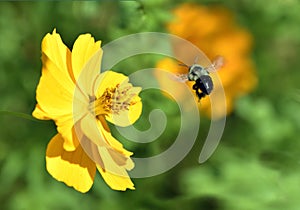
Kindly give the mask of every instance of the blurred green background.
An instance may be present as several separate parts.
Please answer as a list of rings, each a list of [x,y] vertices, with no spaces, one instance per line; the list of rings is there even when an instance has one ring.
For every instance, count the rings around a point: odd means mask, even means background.
[[[251,55],[257,68],[258,85],[253,92],[236,100],[234,111],[228,116],[224,134],[220,144],[212,157],[200,166],[197,161],[206,133],[200,133],[197,141],[192,150],[182,162],[168,172],[158,176],[134,180],[136,190],[123,192],[112,191],[104,182],[98,173],[92,188],[87,194],[82,194],[53,179],[45,170],[45,151],[47,144],[56,131],[53,121],[41,122],[33,121],[1,112],[0,120],[0,209],[6,210],[90,209],[137,209],[141,210],[159,209],[242,210],[261,209],[265,210],[300,209],[300,143],[299,139],[300,123],[300,89],[299,85],[300,73],[299,69],[300,63],[300,0],[248,0],[214,1],[204,0],[192,1],[202,5],[220,5],[228,9],[233,15],[237,23],[251,33],[254,39],[254,47]],[[153,31],[166,32],[165,24],[172,19],[172,9],[184,2],[179,0],[141,0],[130,1],[32,2],[0,2],[0,110],[19,112],[30,114],[35,106],[35,89],[40,77],[41,66],[40,44],[44,35],[56,28],[69,48],[80,33],[90,33],[104,44],[124,35],[145,31]],[[139,156],[146,156],[164,151],[174,140],[178,126],[172,119],[178,118],[175,104],[156,91],[142,93],[144,105],[143,115],[136,126],[141,129],[148,129],[147,113],[154,108],[169,106],[173,108],[165,110],[168,117],[168,128],[158,140],[151,144],[135,145],[123,139],[125,146]],[[142,66],[154,67],[157,58],[144,56],[143,59],[128,60],[117,66],[116,70],[128,74]],[[208,128],[210,120],[201,118],[201,130]]]

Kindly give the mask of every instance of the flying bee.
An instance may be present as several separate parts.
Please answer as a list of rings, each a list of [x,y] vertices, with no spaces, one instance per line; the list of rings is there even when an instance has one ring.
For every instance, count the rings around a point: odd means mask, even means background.
[[[186,74],[178,75],[178,80],[182,82],[191,81],[195,81],[195,83],[192,87],[196,94],[199,100],[207,95],[209,95],[212,91],[214,87],[212,79],[209,75],[210,73],[215,71],[222,67],[224,64],[224,59],[222,56],[218,56],[213,60],[212,64],[206,67],[196,63],[197,62],[197,58],[196,58],[194,63],[192,66],[188,66],[185,64],[180,64],[178,65],[184,66],[188,68],[188,73]]]

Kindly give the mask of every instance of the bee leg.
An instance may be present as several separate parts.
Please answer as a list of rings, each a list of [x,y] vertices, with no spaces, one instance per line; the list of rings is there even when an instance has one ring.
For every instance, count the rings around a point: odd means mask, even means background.
[[[201,90],[200,87],[202,82],[199,78],[198,81],[197,79],[195,83],[192,87],[194,91],[195,89],[195,92],[198,98],[198,101],[202,100],[200,99],[206,96],[206,94],[202,92],[198,91]]]
[[[197,88],[197,89],[193,87],[193,89],[194,89],[199,100],[198,99],[198,103],[201,99],[202,98],[203,98],[207,95],[204,93],[199,91],[200,88]]]
[[[199,88],[197,83],[196,83],[192,86],[193,90],[197,91]]]
[[[198,89],[195,91],[198,98],[198,103],[201,99],[202,98],[206,96],[206,94],[202,92],[199,92],[199,89]]]

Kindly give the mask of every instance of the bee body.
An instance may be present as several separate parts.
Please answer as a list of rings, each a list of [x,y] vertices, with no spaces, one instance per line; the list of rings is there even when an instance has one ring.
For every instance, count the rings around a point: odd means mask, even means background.
[[[208,66],[209,67],[204,67],[196,63],[191,66],[184,65],[190,68],[186,77],[188,81],[195,81],[195,83],[193,86],[193,90],[195,90],[195,92],[199,100],[212,92],[214,87],[212,79],[209,74],[211,70],[215,70],[219,68],[223,65],[224,61],[223,57],[219,56],[213,61],[212,65]]]

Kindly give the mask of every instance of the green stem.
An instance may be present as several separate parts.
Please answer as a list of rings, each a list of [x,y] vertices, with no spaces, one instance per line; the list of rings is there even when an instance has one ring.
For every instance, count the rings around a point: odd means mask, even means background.
[[[19,112],[7,111],[0,110],[0,115],[4,114],[9,115],[15,116],[21,118],[37,122],[41,122],[41,120],[39,120],[28,114]]]

